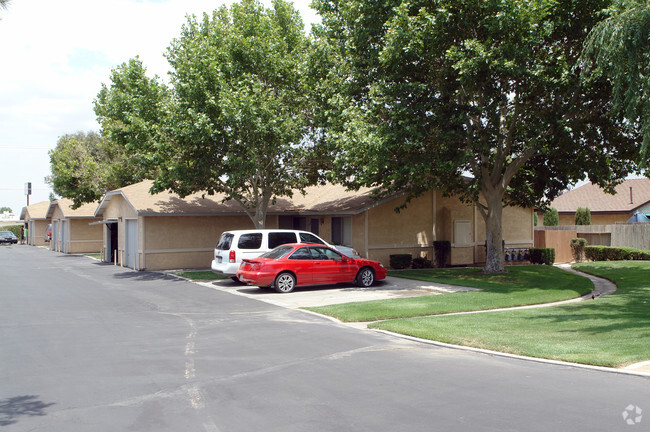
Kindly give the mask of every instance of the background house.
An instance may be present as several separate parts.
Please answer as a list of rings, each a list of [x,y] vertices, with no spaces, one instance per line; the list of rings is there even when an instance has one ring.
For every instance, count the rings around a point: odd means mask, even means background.
[[[589,183],[567,192],[553,200],[549,206],[558,210],[560,225],[575,225],[575,211],[580,207],[589,208],[591,215],[591,225],[605,225],[626,222],[637,212],[650,216],[650,179],[644,178],[642,179],[629,179],[616,186],[614,195],[607,193],[597,185]],[[540,226],[543,218],[539,218]]]
[[[45,237],[46,229],[50,222],[47,217],[47,213],[50,203],[49,201],[43,201],[23,208],[21,212],[20,218],[26,225],[28,229],[28,233],[27,244],[35,246],[43,246],[47,244]]]
[[[91,224],[102,220],[94,217],[94,214],[97,207],[96,203],[85,204],[76,209],[71,208],[73,202],[69,199],[63,198],[50,203],[46,216],[51,221],[52,227],[52,238],[50,244],[51,250],[66,253],[100,253],[103,242],[103,234],[101,224]]]
[[[304,195],[298,192],[291,198],[279,198],[269,207],[266,226],[270,228],[304,229],[313,232],[330,243],[354,247],[360,254],[388,265],[390,254],[404,253],[433,258],[433,240],[448,240],[452,242],[451,265],[469,265],[485,262],[485,229],[483,221],[476,208],[462,203],[458,199],[445,197],[438,191],[432,191],[410,202],[407,208],[398,213],[394,211],[403,201],[401,197],[379,201],[373,199],[371,190],[347,191],[340,185],[328,185],[309,187]],[[102,219],[104,260],[136,269],[151,269],[209,268],[215,245],[223,231],[237,229],[252,229],[254,225],[238,204],[232,201],[221,202],[223,197],[194,194],[182,199],[173,193],[148,194],[152,182],[146,181],[107,193],[94,214]],[[533,246],[533,210],[509,207],[504,210],[504,238],[507,247],[521,248]]]
[[[550,206],[558,210],[559,226],[536,226],[535,231],[535,247],[552,247],[556,249],[556,262],[571,261],[570,239],[578,237],[586,239],[589,245],[597,245],[627,247],[638,249],[650,249],[650,223],[627,223],[637,213],[650,216],[650,178],[626,180],[615,188],[615,195],[607,194],[599,187],[593,184],[586,184],[568,192],[555,199]],[[591,215],[591,225],[575,225],[575,214],[578,207],[589,208]],[[540,212],[539,217],[540,225],[543,220]]]

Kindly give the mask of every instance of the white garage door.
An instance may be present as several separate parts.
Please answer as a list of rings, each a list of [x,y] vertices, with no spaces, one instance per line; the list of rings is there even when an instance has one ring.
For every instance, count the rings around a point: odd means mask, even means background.
[[[125,241],[125,261],[124,266],[131,268],[138,270],[138,266],[136,261],[137,253],[137,225],[138,227],[137,220],[126,220]]]

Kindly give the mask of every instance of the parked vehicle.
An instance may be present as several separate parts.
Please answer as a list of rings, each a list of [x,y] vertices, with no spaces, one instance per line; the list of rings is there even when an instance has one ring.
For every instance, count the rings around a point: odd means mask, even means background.
[[[331,248],[320,244],[293,243],[280,246],[256,258],[244,258],[237,274],[238,279],[242,282],[263,287],[272,287],[280,293],[289,293],[297,286],[355,282],[358,286],[367,287],[373,285],[376,280],[383,280],[386,276],[386,269],[378,262],[360,258],[350,258]]]
[[[52,238],[52,224],[48,224],[45,235],[44,240],[46,242],[50,242]]]
[[[9,231],[0,231],[0,244],[6,243],[7,244],[16,244],[18,243],[18,239],[13,232]]]
[[[235,276],[243,259],[255,258],[281,245],[289,243],[308,243],[325,245],[334,248],[343,254],[352,258],[360,256],[355,249],[344,246],[331,246],[321,238],[310,232],[298,230],[274,229],[260,229],[258,230],[234,230],[224,232],[215,248],[214,257],[211,266],[213,272],[229,276],[234,280],[238,280]]]

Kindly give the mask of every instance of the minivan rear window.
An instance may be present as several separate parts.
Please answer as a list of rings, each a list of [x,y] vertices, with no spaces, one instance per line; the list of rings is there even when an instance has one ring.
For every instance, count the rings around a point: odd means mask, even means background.
[[[262,233],[250,233],[246,234],[242,234],[239,239],[238,244],[238,249],[260,249],[262,242]]]
[[[234,235],[230,233],[223,233],[219,241],[216,246],[217,251],[218,250],[229,250],[231,246]]]
[[[319,244],[324,244],[324,242],[320,239],[314,235],[309,233],[301,233],[303,232],[299,233],[299,234],[301,242]]]
[[[296,243],[296,237],[295,233],[291,232],[270,232],[268,236],[268,247],[271,249],[284,244],[291,243]]]

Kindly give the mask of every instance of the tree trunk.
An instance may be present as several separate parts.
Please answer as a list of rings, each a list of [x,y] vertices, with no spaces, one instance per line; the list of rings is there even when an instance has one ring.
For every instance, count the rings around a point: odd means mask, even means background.
[[[486,263],[483,269],[484,273],[505,273],[504,262],[504,251],[502,225],[503,203],[501,194],[495,192],[486,194],[484,193],[487,204],[487,209],[481,209],[481,213],[484,219],[486,228]]]

